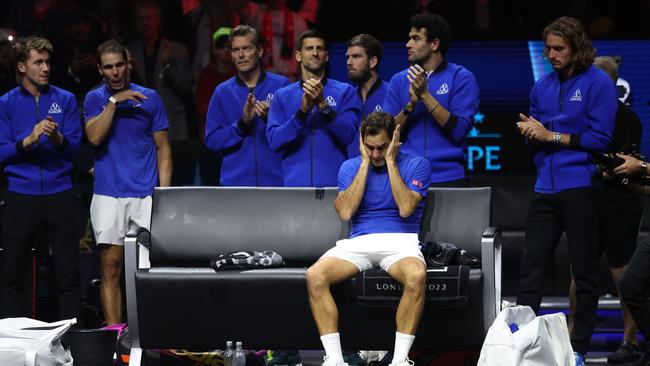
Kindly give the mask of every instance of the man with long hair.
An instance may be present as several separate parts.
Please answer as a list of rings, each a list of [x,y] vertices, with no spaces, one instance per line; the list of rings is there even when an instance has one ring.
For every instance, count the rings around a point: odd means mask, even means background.
[[[598,262],[598,221],[597,200],[603,185],[589,152],[605,150],[610,143],[616,111],[616,90],[610,78],[593,65],[595,51],[584,29],[577,19],[562,16],[548,25],[543,32],[545,47],[544,54],[555,70],[539,79],[532,88],[529,117],[520,113],[517,128],[527,141],[533,151],[537,174],[535,193],[529,207],[526,221],[524,254],[522,259],[517,300],[517,304],[531,306],[535,312],[539,312],[542,295],[543,275],[562,233],[566,231],[572,272],[577,288],[577,299],[571,342],[576,355],[576,365],[584,365],[584,355],[589,347],[598,305],[599,285],[595,275]]]

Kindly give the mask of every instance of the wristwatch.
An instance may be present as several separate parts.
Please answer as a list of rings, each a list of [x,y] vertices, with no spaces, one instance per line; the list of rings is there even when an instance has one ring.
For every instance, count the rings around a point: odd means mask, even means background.
[[[111,95],[108,99],[108,101],[114,104],[115,105],[119,104],[118,103],[117,99],[113,96]]]
[[[647,162],[643,161],[640,166],[640,170],[639,172],[641,177],[644,178],[647,176]]]

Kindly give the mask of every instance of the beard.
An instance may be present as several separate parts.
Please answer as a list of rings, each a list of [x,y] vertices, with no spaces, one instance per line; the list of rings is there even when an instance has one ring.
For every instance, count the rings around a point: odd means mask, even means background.
[[[371,70],[369,66],[366,66],[364,69],[353,74],[349,73],[348,72],[348,76],[349,80],[356,84],[360,85],[364,83],[371,78]]]

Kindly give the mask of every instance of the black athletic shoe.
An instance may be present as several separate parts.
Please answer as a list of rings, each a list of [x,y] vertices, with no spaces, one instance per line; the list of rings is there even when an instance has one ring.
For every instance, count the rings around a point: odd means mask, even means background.
[[[640,355],[638,346],[637,346],[626,340],[623,341],[615,352],[607,356],[607,362],[611,364],[617,364],[628,363],[633,362],[639,359]]]

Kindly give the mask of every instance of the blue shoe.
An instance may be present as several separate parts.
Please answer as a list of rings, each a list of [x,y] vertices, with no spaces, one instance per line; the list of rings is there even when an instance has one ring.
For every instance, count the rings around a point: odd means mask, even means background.
[[[585,366],[585,360],[584,356],[580,353],[578,352],[574,352],[575,359],[576,363],[576,366]]]

